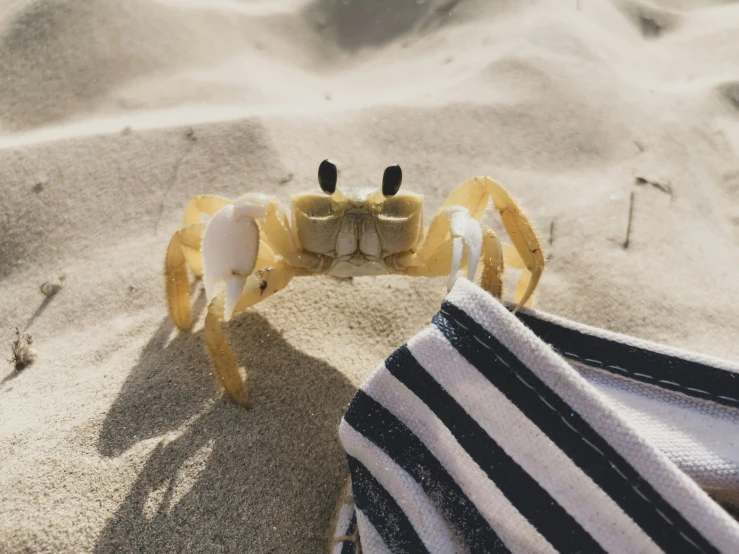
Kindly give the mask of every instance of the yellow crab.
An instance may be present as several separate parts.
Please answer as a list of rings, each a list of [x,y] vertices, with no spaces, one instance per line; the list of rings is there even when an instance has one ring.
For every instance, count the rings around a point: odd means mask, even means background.
[[[422,195],[399,191],[403,175],[398,164],[386,168],[381,189],[337,189],[337,168],[327,159],[319,165],[318,180],[323,193],[300,193],[291,197],[291,219],[275,197],[249,192],[233,202],[217,196],[196,196],[186,208],[183,227],[174,234],[166,252],[165,277],[169,313],[175,325],[183,331],[192,327],[187,266],[197,278],[203,276],[208,307],[205,323],[205,342],[219,381],[236,403],[247,404],[248,397],[247,380],[235,360],[220,323],[284,288],[293,277],[313,275],[353,276],[397,274],[412,276],[448,276],[448,289],[454,284],[460,266],[466,262],[468,279],[472,280],[481,264],[480,286],[500,300],[504,265],[523,269],[514,297],[517,310],[528,302],[546,265],[539,241],[527,218],[502,186],[486,176],[467,180],[452,192],[424,232]],[[491,199],[514,246],[501,244],[495,233],[480,221]]]

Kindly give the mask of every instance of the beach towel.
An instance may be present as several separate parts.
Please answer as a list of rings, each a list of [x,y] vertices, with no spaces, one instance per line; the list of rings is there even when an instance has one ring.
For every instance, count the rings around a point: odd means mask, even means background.
[[[530,309],[515,313],[466,279],[458,280],[430,325],[389,356],[356,393],[341,422],[339,434],[348,462],[351,478],[340,501],[333,527],[330,550],[334,554],[498,552],[531,553],[739,552],[739,439],[739,364],[617,334]]]

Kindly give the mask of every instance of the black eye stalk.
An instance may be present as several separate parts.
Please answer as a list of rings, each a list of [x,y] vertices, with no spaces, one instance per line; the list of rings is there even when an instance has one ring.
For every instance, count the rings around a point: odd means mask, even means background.
[[[318,171],[318,181],[321,188],[326,194],[331,195],[336,191],[338,173],[336,165],[326,158],[320,165]]]
[[[402,180],[402,171],[399,165],[392,165],[386,168],[383,176],[382,191],[383,196],[388,197],[396,196],[400,188]]]

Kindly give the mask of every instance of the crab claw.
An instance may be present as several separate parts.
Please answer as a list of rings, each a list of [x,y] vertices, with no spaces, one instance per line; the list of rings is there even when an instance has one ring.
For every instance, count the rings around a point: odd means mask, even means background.
[[[452,247],[452,262],[447,286],[450,291],[456,280],[464,249],[466,248],[468,265],[468,280],[473,281],[482,249],[482,231],[479,222],[470,216],[466,208],[462,207],[455,207],[448,209],[450,227],[450,233],[453,240]]]
[[[223,320],[228,321],[232,315],[247,278],[253,271],[257,260],[259,248],[259,228],[252,215],[242,211],[232,205],[227,205],[213,215],[204,231],[202,241],[203,269],[203,277],[208,304],[218,293],[225,280],[225,292]]]

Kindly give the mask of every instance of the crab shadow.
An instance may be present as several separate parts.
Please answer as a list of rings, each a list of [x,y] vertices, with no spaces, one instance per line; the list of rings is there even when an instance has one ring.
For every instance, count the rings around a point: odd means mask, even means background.
[[[326,549],[328,528],[348,468],[336,433],[342,416],[356,389],[337,369],[294,348],[259,314],[247,313],[229,326],[230,341],[237,359],[249,369],[251,406],[248,410],[219,395],[204,346],[202,333],[178,333],[168,342],[173,329],[168,320],[163,321],[140,356],[104,422],[98,440],[98,452],[107,457],[120,458],[122,467],[135,467],[141,448],[151,449],[127,495],[98,537],[95,552],[247,552],[322,551]]]

